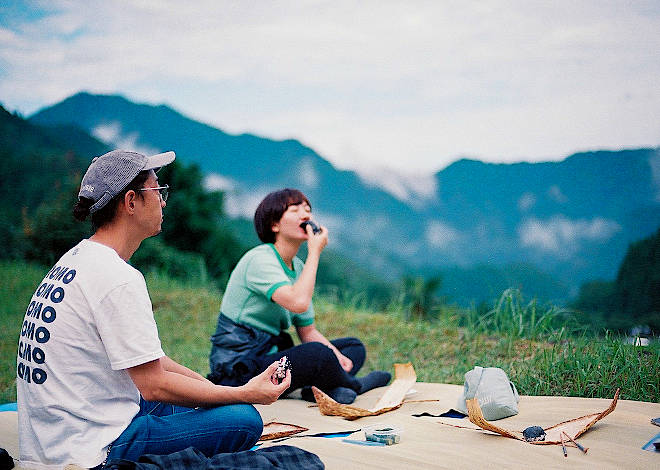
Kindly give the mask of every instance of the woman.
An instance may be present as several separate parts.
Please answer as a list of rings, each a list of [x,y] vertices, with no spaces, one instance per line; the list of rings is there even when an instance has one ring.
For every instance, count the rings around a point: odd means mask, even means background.
[[[305,195],[294,189],[284,189],[268,194],[257,208],[254,218],[255,229],[263,244],[251,249],[242,257],[230,277],[222,302],[216,331],[211,340],[212,344],[209,379],[216,383],[228,385],[241,385],[283,356],[287,356],[291,365],[291,384],[286,393],[303,387],[302,395],[305,400],[314,401],[310,386],[315,385],[341,404],[352,403],[358,394],[387,384],[391,377],[387,372],[375,371],[362,378],[355,377],[366,357],[365,346],[356,338],[345,338],[329,341],[315,328],[312,298],[320,255],[328,242],[328,230],[323,226],[317,234],[306,222],[311,220],[311,206]],[[295,346],[286,331],[293,323],[302,344]],[[296,256],[300,247],[306,240],[308,254],[304,263]]]

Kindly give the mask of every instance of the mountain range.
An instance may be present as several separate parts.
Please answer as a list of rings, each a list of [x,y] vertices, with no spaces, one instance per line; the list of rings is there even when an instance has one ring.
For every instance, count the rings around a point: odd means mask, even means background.
[[[330,229],[332,247],[378,273],[384,279],[395,279],[405,273],[442,274],[444,292],[450,299],[480,301],[484,295],[496,295],[499,287],[520,286],[524,293],[555,301],[564,300],[576,294],[580,283],[591,279],[613,279],[629,244],[654,232],[660,224],[660,148],[577,153],[557,162],[499,164],[463,159],[426,178],[415,181],[378,178],[338,169],[312,149],[296,140],[277,141],[249,134],[233,135],[190,118],[169,107],[134,103],[120,96],[79,93],[28,117],[31,123],[48,128],[81,129],[108,145],[151,152],[174,150],[181,161],[197,164],[206,176],[207,187],[225,191],[227,212],[234,217],[250,217],[265,193],[283,187],[297,187],[310,197],[316,218]],[[480,292],[468,297],[470,289]]]

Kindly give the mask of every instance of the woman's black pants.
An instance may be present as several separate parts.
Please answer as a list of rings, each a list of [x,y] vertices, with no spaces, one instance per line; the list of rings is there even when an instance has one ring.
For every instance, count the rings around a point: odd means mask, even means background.
[[[285,393],[307,386],[315,386],[327,393],[337,387],[347,387],[359,393],[361,383],[354,377],[364,363],[366,356],[366,350],[362,342],[358,338],[347,337],[330,341],[341,353],[351,359],[353,363],[353,369],[348,372],[344,371],[333,351],[324,344],[317,342],[304,343],[275,353],[262,356],[259,373],[266,369],[270,364],[284,356],[288,358],[291,364],[292,381],[290,388]]]

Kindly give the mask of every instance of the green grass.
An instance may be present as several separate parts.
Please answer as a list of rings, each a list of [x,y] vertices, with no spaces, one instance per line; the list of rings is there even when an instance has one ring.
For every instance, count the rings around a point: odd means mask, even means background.
[[[578,332],[569,320],[563,327],[560,319],[564,313],[552,321],[558,325],[551,329],[550,321],[544,330],[535,332],[532,338],[487,329],[483,324],[469,328],[458,326],[464,316],[473,313],[456,311],[445,312],[445,317],[433,322],[418,320],[403,322],[398,315],[328,309],[326,305],[317,316],[318,327],[329,337],[356,335],[364,341],[368,348],[367,370],[380,369],[390,370],[395,362],[413,362],[419,381],[463,384],[465,373],[476,365],[503,368],[522,394],[611,398],[619,387],[623,399],[656,402],[660,401],[660,360],[660,344],[654,342],[645,347],[638,347],[625,343],[624,339],[610,335],[596,336]],[[502,315],[502,312],[492,312],[491,316]],[[556,311],[552,306],[544,314]],[[530,322],[523,320],[523,325]]]
[[[23,263],[14,263],[0,262],[0,303],[1,307],[0,314],[0,403],[13,402],[16,396],[15,386],[17,346],[23,318],[31,297],[39,283],[47,272],[47,268]]]
[[[541,306],[534,302],[525,303],[519,293],[507,289],[491,311],[466,310],[445,306],[435,311],[429,320],[409,317],[401,306],[392,306],[385,312],[373,312],[350,305],[337,305],[323,299],[316,299],[318,329],[328,337],[357,336],[365,342],[368,352],[364,372],[377,369],[392,371],[394,363],[411,361],[414,365],[419,381],[462,384],[466,372],[476,365],[502,367],[523,395],[554,395],[611,398],[620,386],[623,399],[660,402],[660,344],[654,342],[648,347],[635,347],[612,335],[596,335],[581,331],[570,313],[552,306]],[[209,339],[214,330],[222,294],[211,286],[193,286],[150,274],[147,278],[164,351],[172,358],[204,375],[208,372]],[[0,317],[0,403],[15,401],[15,379],[16,349],[21,322],[30,297],[48,268],[18,263],[1,262],[0,267],[0,301],[3,307]]]

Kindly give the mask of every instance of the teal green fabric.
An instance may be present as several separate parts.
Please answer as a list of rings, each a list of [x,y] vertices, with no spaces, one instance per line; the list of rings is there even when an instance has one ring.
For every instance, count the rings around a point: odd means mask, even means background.
[[[245,254],[232,272],[223,297],[220,311],[226,316],[235,322],[249,325],[271,334],[276,335],[293,325],[297,327],[307,326],[314,323],[315,314],[312,302],[306,312],[299,314],[294,314],[272,301],[272,295],[280,287],[287,285],[293,285],[302,271],[303,263],[299,258],[295,257],[293,261],[293,269],[289,269],[275,248],[273,244],[263,244],[252,249]]]
[[[465,374],[464,395],[459,399],[456,409],[467,415],[466,400],[476,397],[485,419],[490,420],[497,420],[518,414],[519,396],[516,387],[509,379],[505,371],[499,368],[492,367],[486,368],[476,366]]]

